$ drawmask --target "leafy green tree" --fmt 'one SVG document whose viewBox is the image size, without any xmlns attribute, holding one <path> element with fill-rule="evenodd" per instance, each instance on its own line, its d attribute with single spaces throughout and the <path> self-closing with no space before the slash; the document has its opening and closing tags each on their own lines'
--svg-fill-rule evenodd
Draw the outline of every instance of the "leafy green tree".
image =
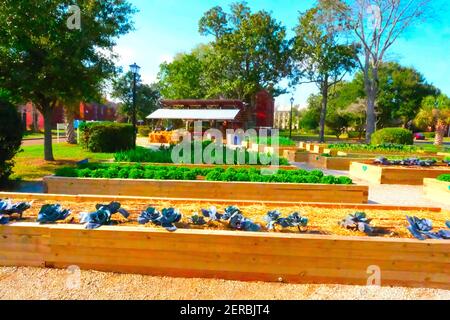
<svg viewBox="0 0 450 320">
<path fill-rule="evenodd" d="M 397 124 L 399 120 L 405 126 L 409 122 L 415 118 L 419 110 L 422 100 L 429 95 L 439 95 L 439 90 L 433 86 L 427 83 L 423 75 L 413 68 L 404 67 L 396 63 L 392 62 L 381 65 L 379 73 L 379 92 L 377 100 L 378 121 L 385 127 Z"/>
<path fill-rule="evenodd" d="M 438 96 L 430 96 L 424 99 L 422 103 L 422 107 L 416 117 L 415 122 L 418 127 L 425 128 L 433 128 L 436 134 L 435 139 L 435 145 L 442 145 L 443 143 L 445 134 L 447 129 L 450 124 L 450 98 L 447 96 L 442 94 Z"/>
<path fill-rule="evenodd" d="M 245 2 L 231 4 L 230 13 L 226 13 L 220 6 L 215 7 L 206 12 L 199 22 L 199 31 L 202 35 L 215 37 L 211 44 L 211 50 L 205 55 L 206 67 L 205 74 L 208 84 L 208 97 L 222 97 L 237 98 L 250 103 L 256 92 L 266 88 L 274 97 L 287 91 L 278 85 L 282 79 L 290 74 L 290 50 L 285 27 L 271 16 L 271 14 L 265 11 L 252 12 Z"/>
<path fill-rule="evenodd" d="M 137 81 L 136 98 L 137 116 L 138 120 L 145 120 L 148 115 L 149 115 L 159 107 L 160 92 L 157 84 L 146 85 L 142 83 L 140 76 L 138 76 Z M 133 97 L 132 84 L 134 75 L 130 72 L 129 72 L 120 76 L 113 81 L 112 97 L 120 100 L 121 104 L 119 109 L 119 113 L 125 116 L 129 119 L 131 119 L 133 111 Z"/>
<path fill-rule="evenodd" d="M 205 57 L 204 59 L 205 50 L 209 50 L 208 46 L 203 46 L 194 50 L 188 54 L 178 54 L 171 63 L 164 63 L 160 65 L 160 70 L 158 76 L 158 84 L 160 88 L 162 96 L 167 99 L 204 99 L 207 95 L 207 82 L 205 79 Z"/>
<path fill-rule="evenodd" d="M 320 142 L 325 142 L 325 128 L 327 113 L 327 109 L 330 89 L 337 84 L 342 81 L 344 76 L 356 67 L 356 51 L 353 46 L 340 44 L 343 33 L 343 26 L 339 25 L 340 21 L 339 14 L 341 5 L 340 1 L 320 0 L 317 6 L 302 14 L 299 19 L 299 25 L 295 28 L 296 35 L 293 42 L 293 58 L 295 61 L 294 84 L 305 82 L 312 82 L 317 84 L 321 94 L 321 109 L 319 127 L 319 138 Z"/>
<path fill-rule="evenodd" d="M 52 147 L 51 122 L 54 109 L 62 102 L 86 96 L 86 92 L 92 92 L 92 87 L 98 88 L 98 82 L 108 78 L 115 73 L 112 50 L 118 37 L 129 32 L 132 28 L 131 16 L 134 12 L 133 7 L 125 0 L 82 0 L 62 2 L 58 0 L 25 1 L 1 0 L 0 5 L 0 39 L 0 85 L 19 97 L 24 101 L 32 101 L 44 117 L 45 138 L 44 143 L 45 160 L 54 161 Z M 78 6 L 81 10 L 81 28 L 68 28 L 73 14 L 69 9 L 71 4 Z"/>
<path fill-rule="evenodd" d="M 377 125 L 380 128 L 396 126 L 401 124 L 405 126 L 415 118 L 420 109 L 421 103 L 424 98 L 430 95 L 439 95 L 439 90 L 433 86 L 427 83 L 423 75 L 413 68 L 408 67 L 404 67 L 397 63 L 393 62 L 388 62 L 380 65 L 378 73 L 379 82 L 378 83 L 379 91 L 377 95 L 376 105 Z M 349 90 L 354 90 L 350 87 L 359 87 L 359 98 L 367 98 L 364 89 L 364 76 L 362 72 L 359 72 L 351 83 L 347 88 Z"/>
<path fill-rule="evenodd" d="M 300 117 L 300 128 L 306 131 L 310 131 L 317 130 L 319 123 L 320 119 L 321 101 L 321 95 L 314 95 L 314 94 L 308 97 L 308 108 L 301 110 Z"/>
</svg>

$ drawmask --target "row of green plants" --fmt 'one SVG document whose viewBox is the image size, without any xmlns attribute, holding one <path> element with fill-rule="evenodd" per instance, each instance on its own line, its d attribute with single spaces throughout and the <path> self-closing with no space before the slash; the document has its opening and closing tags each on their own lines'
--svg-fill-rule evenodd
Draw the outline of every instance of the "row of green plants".
<svg viewBox="0 0 450 320">
<path fill-rule="evenodd" d="M 297 228 L 300 233 L 307 227 L 309 220 L 298 212 L 293 213 L 284 218 L 279 210 L 269 211 L 264 218 L 266 225 L 262 226 L 245 217 L 242 211 L 236 206 L 228 206 L 223 213 L 219 213 L 216 207 L 201 210 L 201 214 L 195 213 L 188 218 L 189 223 L 196 226 L 203 226 L 215 222 L 226 222 L 230 229 L 243 231 L 258 232 L 263 230 L 272 231 L 276 229 Z M 112 202 L 108 204 L 96 204 L 95 211 L 82 213 L 79 217 L 80 223 L 85 225 L 86 229 L 97 229 L 104 225 L 110 225 L 112 221 L 112 215 L 119 214 L 128 220 L 130 213 L 117 202 Z M 142 225 L 151 224 L 162 227 L 171 232 L 178 230 L 176 224 L 182 221 L 183 216 L 179 209 L 173 208 L 165 208 L 160 211 L 154 207 L 149 207 L 140 213 L 137 222 Z M 407 228 L 416 239 L 423 240 L 429 239 L 442 240 L 450 240 L 450 230 L 440 230 L 433 233 L 433 225 L 431 220 L 406 216 L 409 225 Z M 374 235 L 377 229 L 370 225 L 371 221 L 364 212 L 357 212 L 347 216 L 337 223 L 344 229 L 363 232 L 369 235 Z M 65 209 L 59 204 L 47 204 L 42 206 L 38 214 L 37 221 L 41 224 L 48 224 L 66 220 L 72 213 L 70 209 Z M 9 223 L 12 217 L 16 216 L 16 219 L 21 219 L 25 211 L 31 208 L 32 203 L 26 202 L 13 203 L 10 199 L 4 200 L 0 199 L 0 224 L 4 225 Z M 446 226 L 450 229 L 450 221 L 446 221 Z"/>
<path fill-rule="evenodd" d="M 450 174 L 442 174 L 444 175 L 440 175 L 437 179 L 440 181 L 446 182 L 450 182 Z"/>
<path fill-rule="evenodd" d="M 342 151 L 358 151 L 377 152 L 400 153 L 410 153 L 419 151 L 419 148 L 415 146 L 387 143 L 377 145 L 361 144 L 340 143 L 336 144 L 332 144 L 328 145 L 329 150 L 330 149 Z"/>
<path fill-rule="evenodd" d="M 255 140 L 257 141 L 251 141 L 257 144 L 259 144 L 266 145 L 270 147 L 271 146 L 275 143 L 277 143 L 279 147 L 294 147 L 296 146 L 296 142 L 291 139 L 287 137 L 284 137 L 280 136 L 276 138 L 275 139 L 271 137 L 259 137 Z"/>
<path fill-rule="evenodd" d="M 173 163 L 172 154 L 173 150 L 176 146 L 172 145 L 168 147 L 161 147 L 157 150 L 153 150 L 141 147 L 137 147 L 136 149 L 126 151 L 118 152 L 114 155 L 115 162 L 129 162 L 152 163 L 167 163 L 165 164 Z M 222 154 L 222 164 L 246 165 L 254 164 L 250 161 L 254 156 L 256 159 L 255 165 L 267 164 L 261 159 L 271 157 L 272 161 L 278 161 L 279 165 L 289 165 L 288 160 L 277 155 L 265 154 L 253 152 L 250 152 L 242 148 L 235 150 L 230 149 L 223 145 Z M 186 163 L 196 163 L 194 150 L 194 146 L 192 143 L 191 149 L 190 161 L 186 161 Z M 202 151 L 213 142 L 209 141 L 203 143 Z M 212 159 L 216 159 L 214 150 L 211 154 Z M 227 153 L 232 155 L 229 160 L 227 157 Z M 206 163 L 206 162 L 202 155 L 202 163 Z M 183 151 L 179 155 L 181 159 L 183 156 Z M 241 155 L 245 155 L 242 158 Z"/>
<path fill-rule="evenodd" d="M 423 152 L 428 153 L 449 152 L 450 150 L 449 148 L 432 145 L 426 145 L 418 146 L 395 144 L 391 143 L 387 143 L 376 145 L 370 144 L 362 144 L 340 143 L 330 144 L 329 143 L 328 148 L 330 149 L 347 152 L 366 152 L 370 153 L 379 152 L 388 153 L 405 154 L 418 153 Z"/>
<path fill-rule="evenodd" d="M 278 183 L 340 184 L 348 185 L 353 183 L 351 179 L 347 177 L 338 177 L 330 175 L 324 175 L 323 171 L 317 170 L 310 171 L 302 170 L 277 170 L 273 172 L 268 169 L 259 170 L 255 168 L 223 168 L 219 167 L 211 168 L 196 168 L 173 166 L 156 166 L 136 164 L 129 165 L 111 164 L 87 164 L 76 167 L 68 167 L 58 168 L 55 173 L 56 176 L 64 177 L 122 179 L 144 179 L 167 180 L 197 180 L 239 182 L 255 182 Z"/>
</svg>

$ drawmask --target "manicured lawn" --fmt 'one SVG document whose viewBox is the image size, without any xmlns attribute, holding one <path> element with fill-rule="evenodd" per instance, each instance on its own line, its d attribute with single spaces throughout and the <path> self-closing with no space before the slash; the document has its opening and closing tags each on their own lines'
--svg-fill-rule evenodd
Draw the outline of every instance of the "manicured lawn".
<svg viewBox="0 0 450 320">
<path fill-rule="evenodd" d="M 43 139 L 44 137 L 44 133 L 42 132 L 35 132 L 27 131 L 24 133 L 23 140 L 38 139 Z M 54 129 L 53 131 L 52 129 L 52 134 L 55 138 L 57 135 L 58 130 Z M 60 132 L 60 136 L 64 136 L 65 134 L 64 130 L 59 130 Z"/>
<path fill-rule="evenodd" d="M 44 176 L 53 174 L 56 169 L 62 166 L 75 165 L 77 162 L 87 158 L 92 161 L 113 159 L 113 154 L 105 153 L 92 153 L 84 150 L 77 145 L 71 145 L 64 143 L 59 144 L 54 144 L 53 147 L 54 156 L 56 161 L 52 162 L 43 161 L 44 155 L 44 150 L 43 145 L 28 146 L 22 147 L 23 151 L 18 154 L 15 159 L 16 163 L 12 179 L 19 179 L 25 181 L 29 181 L 40 180 Z"/>
<path fill-rule="evenodd" d="M 292 132 L 292 140 L 297 141 L 318 141 L 319 139 L 319 135 L 309 134 L 305 134 L 298 132 L 293 131 L 295 132 Z M 347 135 L 348 134 L 344 134 L 339 138 L 341 139 L 337 139 L 335 135 L 326 135 L 325 137 L 326 141 L 331 143 L 336 142 L 356 142 L 359 140 L 357 139 L 349 139 Z M 283 131 L 285 130 L 281 131 L 280 132 L 280 136 L 285 137 L 289 137 L 289 131 Z"/>
</svg>

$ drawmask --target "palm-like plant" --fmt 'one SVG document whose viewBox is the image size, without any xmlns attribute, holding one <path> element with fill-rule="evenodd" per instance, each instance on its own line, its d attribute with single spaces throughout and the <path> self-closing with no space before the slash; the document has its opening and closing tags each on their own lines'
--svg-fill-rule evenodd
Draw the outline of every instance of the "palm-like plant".
<svg viewBox="0 0 450 320">
<path fill-rule="evenodd" d="M 415 119 L 415 124 L 419 127 L 429 127 L 434 128 L 435 132 L 435 145 L 442 145 L 444 140 L 445 133 L 447 128 L 450 124 L 450 98 L 443 94 L 436 97 L 434 96 L 430 96 L 424 99 L 422 103 L 421 109 L 417 115 Z"/>
</svg>

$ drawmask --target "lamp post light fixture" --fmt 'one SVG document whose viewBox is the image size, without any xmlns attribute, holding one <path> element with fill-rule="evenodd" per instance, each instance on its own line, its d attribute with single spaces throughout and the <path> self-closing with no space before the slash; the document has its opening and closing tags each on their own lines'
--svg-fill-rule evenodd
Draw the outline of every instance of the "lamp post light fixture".
<svg viewBox="0 0 450 320">
<path fill-rule="evenodd" d="M 133 134 L 133 146 L 136 147 L 137 131 L 137 106 L 136 102 L 137 94 L 137 77 L 139 73 L 140 69 L 140 67 L 135 63 L 132 65 L 130 65 L 130 70 L 133 75 L 133 89 L 132 87 L 133 93 L 133 105 L 132 114 Z"/>
<path fill-rule="evenodd" d="M 294 100 L 295 102 L 293 95 L 290 100 L 291 105 L 290 114 L 290 132 L 289 136 L 291 140 L 292 138 L 292 130 L 293 114 L 293 108 Z"/>
</svg>

